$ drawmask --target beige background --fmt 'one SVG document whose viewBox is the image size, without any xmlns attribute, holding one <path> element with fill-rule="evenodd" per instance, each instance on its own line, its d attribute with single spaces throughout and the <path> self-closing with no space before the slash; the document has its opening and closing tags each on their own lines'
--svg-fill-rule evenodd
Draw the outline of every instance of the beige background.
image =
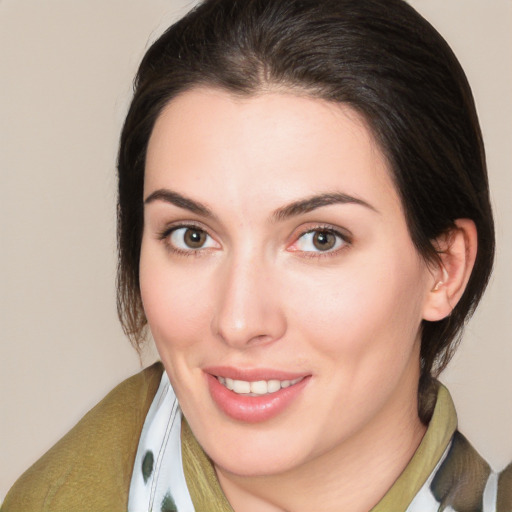
<svg viewBox="0 0 512 512">
<path fill-rule="evenodd" d="M 0 287 L 0 494 L 4 494 L 16 477 L 61 436 L 117 382 L 140 369 L 139 360 L 123 336 L 116 319 L 114 287 L 115 261 L 115 158 L 118 133 L 129 101 L 131 80 L 146 47 L 176 17 L 184 13 L 195 2 L 172 0 L 0 0 Z M 512 229 L 512 64 L 512 0 L 415 0 L 411 3 L 441 31 L 457 53 L 473 85 L 487 146 L 493 202 L 496 212 L 499 249 L 496 269 L 491 286 L 474 320 L 469 324 L 463 346 L 443 378 L 451 390 L 458 409 L 461 429 L 498 470 L 512 458 Z M 147 353 L 145 363 L 151 362 L 152 355 Z"/>
</svg>

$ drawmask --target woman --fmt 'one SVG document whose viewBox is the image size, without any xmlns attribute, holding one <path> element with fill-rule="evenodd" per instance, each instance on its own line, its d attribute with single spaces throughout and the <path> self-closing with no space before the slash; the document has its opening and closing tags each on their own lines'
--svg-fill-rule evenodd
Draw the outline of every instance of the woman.
<svg viewBox="0 0 512 512">
<path fill-rule="evenodd" d="M 462 326 L 479 301 L 492 269 L 494 238 L 482 141 L 469 86 L 453 54 L 437 33 L 403 1 L 251 1 L 215 0 L 206 2 L 167 31 L 147 52 L 138 73 L 134 98 L 122 133 L 119 156 L 119 312 L 127 334 L 139 345 L 148 326 L 163 361 L 118 387 L 21 478 L 4 502 L 5 510 L 231 510 L 240 511 L 311 510 L 510 510 L 510 469 L 498 477 L 456 429 L 456 418 L 448 392 L 434 380 L 451 357 Z"/>
</svg>

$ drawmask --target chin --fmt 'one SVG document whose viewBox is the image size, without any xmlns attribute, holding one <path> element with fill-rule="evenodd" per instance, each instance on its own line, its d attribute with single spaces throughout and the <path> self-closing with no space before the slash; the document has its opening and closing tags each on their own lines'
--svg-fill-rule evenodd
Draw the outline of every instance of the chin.
<svg viewBox="0 0 512 512">
<path fill-rule="evenodd" d="M 200 429 L 196 432 L 193 425 L 190 425 L 197 439 L 216 467 L 225 472 L 243 477 L 261 477 L 285 473 L 303 464 L 312 455 L 305 452 L 304 448 L 308 443 L 303 434 L 299 438 L 295 435 L 290 436 L 289 429 L 270 429 L 261 425 L 235 425 L 231 423 L 227 426 L 210 422 L 208 431 Z M 200 425 L 206 424 L 200 421 Z"/>
<path fill-rule="evenodd" d="M 240 454 L 235 457 L 228 457 L 220 455 L 212 459 L 215 466 L 224 472 L 243 477 L 264 477 L 286 473 L 300 465 L 300 461 L 294 458 L 283 456 L 276 457 L 267 455 L 260 452 L 259 454 L 250 455 Z"/>
</svg>

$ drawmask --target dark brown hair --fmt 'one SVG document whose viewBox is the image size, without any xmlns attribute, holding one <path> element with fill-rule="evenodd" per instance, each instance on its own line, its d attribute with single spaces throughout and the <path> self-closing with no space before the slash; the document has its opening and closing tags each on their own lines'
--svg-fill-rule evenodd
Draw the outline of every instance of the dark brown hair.
<svg viewBox="0 0 512 512">
<path fill-rule="evenodd" d="M 121 136 L 118 164 L 119 186 L 118 221 L 119 266 L 118 273 L 118 311 L 125 331 L 138 347 L 142 342 L 146 321 L 139 292 L 139 260 L 143 223 L 143 195 L 145 152 L 155 121 L 166 104 L 179 93 L 196 86 L 216 87 L 240 95 L 256 94 L 271 86 L 294 89 L 325 100 L 347 104 L 363 115 L 387 159 L 402 202 L 411 237 L 419 253 L 429 262 L 438 257 L 432 241 L 453 228 L 456 218 L 469 218 L 475 222 L 478 233 L 478 251 L 475 265 L 465 292 L 450 316 L 439 322 L 423 322 L 421 352 L 422 386 L 445 367 L 455 348 L 465 323 L 481 298 L 491 271 L 494 253 L 494 229 L 489 197 L 484 148 L 472 94 L 463 70 L 448 45 L 432 26 L 403 0 L 206 0 L 167 30 L 148 50 L 140 66 L 134 85 L 134 96 Z"/>
</svg>

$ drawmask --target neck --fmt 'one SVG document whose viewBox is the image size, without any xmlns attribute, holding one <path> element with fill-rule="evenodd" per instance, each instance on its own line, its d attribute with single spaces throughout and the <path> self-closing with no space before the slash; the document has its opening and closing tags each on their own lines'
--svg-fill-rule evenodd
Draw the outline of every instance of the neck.
<svg viewBox="0 0 512 512">
<path fill-rule="evenodd" d="M 261 476 L 238 476 L 216 467 L 220 484 L 235 512 L 303 512 L 318 509 L 319 497 L 321 497 L 322 511 L 328 512 L 343 510 L 366 512 L 375 506 L 390 488 L 409 462 L 421 441 L 426 429 L 419 419 L 417 409 L 417 387 L 408 385 L 409 396 L 399 392 L 368 425 L 349 440 L 338 447 L 284 473 Z"/>
</svg>

